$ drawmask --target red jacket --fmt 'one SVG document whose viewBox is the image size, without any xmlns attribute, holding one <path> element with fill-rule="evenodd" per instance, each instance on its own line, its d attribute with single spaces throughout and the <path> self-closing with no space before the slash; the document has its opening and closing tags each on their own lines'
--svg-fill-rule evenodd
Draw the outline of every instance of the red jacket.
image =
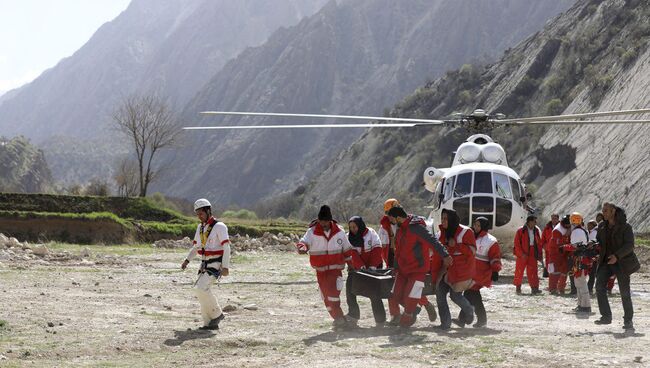
<svg viewBox="0 0 650 368">
<path fill-rule="evenodd" d="M 565 229 L 559 222 L 555 227 L 552 234 L 552 239 L 549 245 L 549 273 L 558 272 L 566 274 L 568 272 L 568 268 L 566 256 L 560 249 L 561 246 L 570 243 L 570 229 Z M 550 264 L 554 264 L 551 269 Z"/>
<path fill-rule="evenodd" d="M 541 239 L 542 249 L 543 247 L 545 258 L 545 265 L 548 265 L 549 261 L 549 255 L 550 249 L 549 249 L 552 238 L 553 228 L 552 222 L 548 222 L 546 226 L 544 228 L 542 232 Z"/>
<path fill-rule="evenodd" d="M 368 268 L 370 267 L 381 268 L 383 260 L 382 257 L 382 245 L 378 235 L 373 228 L 366 228 L 363 234 L 363 241 L 364 239 L 363 247 L 357 247 L 353 246 L 353 248 L 358 254 L 363 265 Z"/>
<path fill-rule="evenodd" d="M 535 226 L 534 231 L 534 242 L 529 243 L 529 232 L 527 226 L 523 226 L 517 230 L 514 241 L 514 254 L 516 257 L 533 256 L 540 261 L 542 258 L 542 251 L 543 245 L 541 241 L 541 232 L 539 227 Z M 535 245 L 537 245 L 537 253 L 535 253 Z"/>
<path fill-rule="evenodd" d="M 454 260 L 451 265 L 447 270 L 447 280 L 449 284 L 453 284 L 457 282 L 468 280 L 473 278 L 476 268 L 475 258 L 476 248 L 476 242 L 473 230 L 468 227 L 463 225 L 459 225 L 456 231 L 455 237 L 456 241 L 456 245 L 451 247 L 446 238 L 444 230 L 440 224 L 440 231 L 439 236 L 440 242 L 444 244 L 447 250 Z"/>
<path fill-rule="evenodd" d="M 492 287 L 492 272 L 498 272 L 502 269 L 500 248 L 496 238 L 485 231 L 481 231 L 476 239 L 476 271 L 473 279 L 475 282 L 471 289 L 478 290 L 483 287 Z"/>
<path fill-rule="evenodd" d="M 336 222 L 332 221 L 330 231 L 327 236 L 324 230 L 318 221 L 314 221 L 296 246 L 300 249 L 304 250 L 308 250 L 310 257 L 310 265 L 317 271 L 340 270 L 344 269 L 346 262 L 356 268 L 360 268 L 363 264 L 357 252 L 353 250 L 346 234 L 340 226 Z"/>
<path fill-rule="evenodd" d="M 429 232 L 426 228 L 424 218 L 412 215 L 408 215 L 407 219 L 398 227 L 396 235 L 396 245 L 395 256 L 398 272 L 407 274 L 416 273 L 428 273 L 431 269 L 431 259 L 430 252 L 438 252 L 443 258 L 449 255 L 442 244 L 434 237 Z"/>
</svg>

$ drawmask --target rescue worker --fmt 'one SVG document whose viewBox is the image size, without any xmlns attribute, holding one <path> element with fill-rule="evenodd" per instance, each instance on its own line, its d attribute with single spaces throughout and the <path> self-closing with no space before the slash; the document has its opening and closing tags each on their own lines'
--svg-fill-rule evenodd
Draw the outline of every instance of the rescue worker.
<svg viewBox="0 0 650 368">
<path fill-rule="evenodd" d="M 430 251 L 436 251 L 443 259 L 443 263 L 446 267 L 453 261 L 443 245 L 428 232 L 424 218 L 406 213 L 402 207 L 394 206 L 389 210 L 387 215 L 392 223 L 398 226 L 395 236 L 395 280 L 392 294 L 389 300 L 389 308 L 392 317 L 391 324 L 398 324 L 403 328 L 412 326 L 416 320 L 416 310 L 418 303 L 421 299 L 426 273 L 430 271 Z M 400 314 L 400 304 L 405 310 Z"/>
<path fill-rule="evenodd" d="M 588 251 L 585 248 L 589 242 L 589 234 L 583 226 L 583 218 L 580 213 L 575 212 L 570 215 L 570 221 L 572 228 L 570 235 L 570 243 L 563 245 L 562 251 L 572 255 L 573 262 L 569 265 L 571 274 L 574 278 L 577 291 L 578 306 L 573 311 L 580 313 L 591 313 L 591 305 L 587 282 L 587 276 L 589 275 L 595 254 L 594 248 Z"/>
<path fill-rule="evenodd" d="M 475 310 L 477 321 L 472 327 L 478 328 L 486 326 L 487 322 L 487 317 L 480 290 L 483 287 L 490 288 L 493 281 L 498 281 L 498 274 L 502 268 L 500 247 L 496 238 L 492 235 L 488 233 L 490 226 L 489 220 L 485 217 L 477 217 L 473 224 L 473 228 L 476 240 L 476 269 L 474 277 L 474 285 L 463 293 L 466 299 L 471 303 Z M 461 311 L 457 320 L 461 321 L 465 319 L 465 315 Z"/>
<path fill-rule="evenodd" d="M 605 220 L 599 224 L 597 237 L 601 248 L 598 261 L 598 267 L 596 283 L 596 290 L 599 310 L 601 315 L 600 319 L 594 322 L 599 325 L 610 324 L 612 320 L 612 314 L 610 309 L 606 287 L 607 282 L 613 273 L 617 276 L 624 312 L 624 323 L 623 328 L 627 330 L 633 330 L 633 317 L 634 313 L 630 289 L 630 275 L 639 270 L 640 264 L 634 252 L 634 234 L 632 228 L 629 224 L 624 210 L 610 203 L 604 203 L 602 210 Z"/>
<path fill-rule="evenodd" d="M 517 230 L 514 241 L 514 254 L 516 257 L 516 267 L 514 275 L 513 283 L 516 287 L 516 293 L 521 295 L 521 287 L 525 270 L 526 274 L 531 290 L 531 294 L 535 295 L 543 293 L 539 288 L 539 280 L 537 263 L 542 260 L 542 254 L 541 231 L 536 225 L 537 216 L 529 215 L 524 226 Z"/>
<path fill-rule="evenodd" d="M 441 222 L 438 235 L 440 242 L 444 244 L 452 259 L 451 265 L 447 267 L 445 275 L 438 285 L 436 295 L 441 324 L 439 328 L 446 330 L 450 329 L 452 321 L 463 328 L 465 324 L 471 324 L 474 319 L 474 306 L 461 294 L 472 286 L 476 267 L 475 260 L 476 244 L 473 230 L 466 226 L 460 224 L 460 220 L 456 211 L 444 209 L 441 214 Z M 452 301 L 462 309 L 463 320 L 452 320 L 447 300 L 448 293 Z"/>
<path fill-rule="evenodd" d="M 559 214 L 553 213 L 551 216 L 550 221 L 547 223 L 542 231 L 541 240 L 542 247 L 544 251 L 544 261 L 545 259 L 544 268 L 544 272 L 543 276 L 548 277 L 549 250 L 550 243 L 552 238 L 552 233 L 554 228 L 559 222 Z"/>
<path fill-rule="evenodd" d="M 385 263 L 388 268 L 394 268 L 395 238 L 395 233 L 397 229 L 397 225 L 392 225 L 387 215 L 388 211 L 394 206 L 399 206 L 400 204 L 398 200 L 392 198 L 385 201 L 384 206 L 384 212 L 385 214 L 380 221 L 380 225 L 379 235 L 382 243 L 383 257 Z M 422 295 L 421 299 L 418 305 L 425 308 L 430 321 L 433 322 L 437 319 L 437 313 L 433 304 L 428 299 L 426 295 Z M 392 306 L 396 315 L 400 315 L 399 311 L 395 311 L 396 306 Z"/>
<path fill-rule="evenodd" d="M 199 329 L 214 330 L 219 329 L 219 324 L 225 317 L 215 296 L 211 291 L 211 287 L 220 277 L 229 275 L 230 257 L 230 243 L 227 226 L 213 217 L 210 201 L 202 198 L 197 200 L 194 204 L 194 210 L 200 222 L 195 233 L 193 245 L 181 266 L 184 271 L 197 252 L 201 257 L 201 265 L 198 272 L 198 278 L 194 286 L 194 290 L 200 304 L 203 321 L 203 326 Z"/>
<path fill-rule="evenodd" d="M 367 226 L 360 216 L 354 216 L 348 220 L 349 233 L 348 234 L 348 239 L 353 248 L 358 254 L 362 263 L 360 267 L 372 270 L 382 268 L 382 245 L 375 230 Z M 346 283 L 346 298 L 348 306 L 348 313 L 345 318 L 352 323 L 356 324 L 360 317 L 360 311 L 356 296 L 351 291 L 351 278 L 348 277 Z M 386 312 L 381 298 L 370 298 L 374 318 L 377 327 L 383 326 L 386 320 Z"/>
<path fill-rule="evenodd" d="M 395 248 L 394 237 L 397 227 L 396 225 L 392 225 L 387 215 L 388 211 L 394 206 L 399 206 L 399 200 L 392 198 L 385 201 L 384 206 L 384 215 L 380 221 L 380 228 L 378 233 L 382 244 L 382 258 L 387 267 L 394 267 L 394 252 Z"/>
<path fill-rule="evenodd" d="M 567 260 L 561 249 L 561 246 L 570 242 L 570 216 L 566 214 L 553 230 L 551 245 L 549 246 L 550 252 L 549 251 L 550 259 L 548 268 L 549 274 L 549 290 L 552 295 L 564 294 L 566 285 L 566 281 L 568 269 Z"/>
<path fill-rule="evenodd" d="M 305 234 L 297 244 L 298 254 L 309 254 L 311 266 L 315 269 L 321 296 L 330 315 L 334 319 L 332 328 L 337 329 L 353 326 L 346 319 L 340 305 L 340 293 L 343 286 L 342 271 L 347 263 L 350 269 L 360 268 L 360 257 L 353 249 L 344 230 L 333 219 L 330 207 L 325 205 L 320 208 L 317 219 L 311 222 Z"/>
</svg>

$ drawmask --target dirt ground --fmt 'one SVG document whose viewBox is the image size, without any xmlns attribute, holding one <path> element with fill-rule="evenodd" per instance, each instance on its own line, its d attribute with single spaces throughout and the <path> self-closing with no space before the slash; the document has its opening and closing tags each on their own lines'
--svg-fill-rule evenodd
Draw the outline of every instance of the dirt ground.
<svg viewBox="0 0 650 368">
<path fill-rule="evenodd" d="M 443 366 L 454 367 L 498 366 L 556 367 L 594 367 L 601 366 L 634 367 L 650 366 L 650 274 L 641 272 L 632 276 L 636 332 L 625 333 L 622 328 L 622 309 L 617 287 L 611 302 L 615 322 L 607 327 L 594 325 L 597 312 L 583 319 L 570 312 L 577 302 L 570 297 L 515 295 L 511 281 L 512 265 L 509 261 L 499 284 L 483 293 L 488 315 L 488 328 L 454 328 L 449 332 L 436 331 L 424 312 L 409 333 L 401 333 L 395 328 L 375 329 L 368 300 L 361 300 L 362 319 L 358 330 L 339 333 L 331 331 L 331 321 L 320 299 L 314 274 L 306 256 L 277 252 L 241 253 L 235 256 L 231 272 L 216 289 L 222 306 L 237 307 L 225 317 L 221 330 L 210 332 L 199 331 L 199 305 L 191 291 L 197 263 L 191 264 L 192 272 L 178 269 L 185 252 L 181 250 L 150 250 L 95 246 L 83 251 L 84 257 L 48 262 L 36 260 L 12 262 L 0 261 L 0 367 L 165 367 L 169 366 L 286 367 L 397 367 Z M 70 245 L 68 251 L 80 253 L 81 248 Z M 451 302 L 452 316 L 459 312 Z M 595 297 L 592 308 L 597 311 Z"/>
</svg>

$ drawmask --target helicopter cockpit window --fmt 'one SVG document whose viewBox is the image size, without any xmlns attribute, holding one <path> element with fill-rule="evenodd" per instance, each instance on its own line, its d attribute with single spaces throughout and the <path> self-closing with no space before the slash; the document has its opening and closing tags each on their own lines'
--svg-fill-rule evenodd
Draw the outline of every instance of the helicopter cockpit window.
<svg viewBox="0 0 650 368">
<path fill-rule="evenodd" d="M 475 172 L 474 183 L 474 193 L 492 193 L 492 183 L 491 172 Z"/>
<path fill-rule="evenodd" d="M 511 185 L 513 192 L 513 197 L 516 202 L 520 202 L 521 193 L 520 192 L 519 184 L 517 180 L 511 177 L 510 180 Z"/>
<path fill-rule="evenodd" d="M 512 193 L 510 184 L 509 177 L 505 175 L 497 173 L 494 173 L 494 188 L 495 194 L 499 197 L 503 198 L 512 199 Z"/>
<path fill-rule="evenodd" d="M 463 197 L 471 193 L 471 189 L 472 173 L 464 173 L 457 176 L 454 191 L 454 197 L 456 198 Z"/>
</svg>

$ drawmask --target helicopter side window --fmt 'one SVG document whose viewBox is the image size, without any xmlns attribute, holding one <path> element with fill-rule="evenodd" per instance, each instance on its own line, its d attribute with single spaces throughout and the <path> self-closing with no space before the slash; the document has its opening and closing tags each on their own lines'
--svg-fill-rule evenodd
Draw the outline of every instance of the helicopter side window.
<svg viewBox="0 0 650 368">
<path fill-rule="evenodd" d="M 454 191 L 454 197 L 456 198 L 463 197 L 471 193 L 471 189 L 472 173 L 464 173 L 457 176 Z"/>
<path fill-rule="evenodd" d="M 492 183 L 491 172 L 475 172 L 474 177 L 474 187 L 473 193 L 492 193 Z"/>
<path fill-rule="evenodd" d="M 509 177 L 505 175 L 497 173 L 494 173 L 494 190 L 497 196 L 503 198 L 512 199 L 512 193 L 510 185 Z"/>
<path fill-rule="evenodd" d="M 511 177 L 510 179 L 510 183 L 513 191 L 513 197 L 515 201 L 520 203 L 520 198 L 521 196 L 519 184 L 517 180 Z"/>
<path fill-rule="evenodd" d="M 444 180 L 444 194 L 443 203 L 444 203 L 451 199 L 453 194 L 453 190 L 455 175 Z"/>
</svg>

